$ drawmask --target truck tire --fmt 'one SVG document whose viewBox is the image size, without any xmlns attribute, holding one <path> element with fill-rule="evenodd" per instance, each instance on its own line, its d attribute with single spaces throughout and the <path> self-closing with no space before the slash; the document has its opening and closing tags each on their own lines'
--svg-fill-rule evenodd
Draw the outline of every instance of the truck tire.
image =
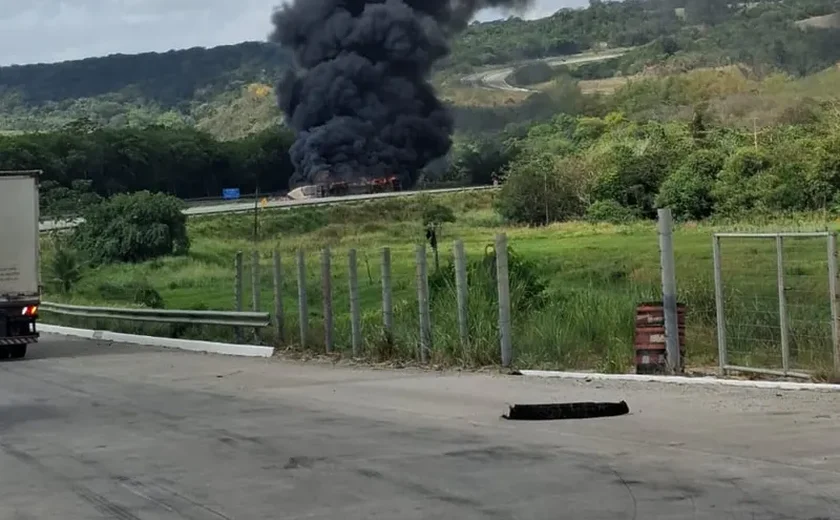
<svg viewBox="0 0 840 520">
<path fill-rule="evenodd" d="M 17 345 L 8 348 L 9 355 L 13 359 L 23 359 L 26 355 L 27 349 L 27 345 Z"/>
</svg>

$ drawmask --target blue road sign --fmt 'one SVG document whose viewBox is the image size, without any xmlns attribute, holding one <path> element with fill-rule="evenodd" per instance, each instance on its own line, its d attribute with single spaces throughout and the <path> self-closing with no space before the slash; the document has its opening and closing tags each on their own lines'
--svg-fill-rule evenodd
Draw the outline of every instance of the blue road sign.
<svg viewBox="0 0 840 520">
<path fill-rule="evenodd" d="M 240 198 L 240 188 L 229 188 L 222 190 L 222 198 L 225 200 L 235 200 Z"/>
</svg>

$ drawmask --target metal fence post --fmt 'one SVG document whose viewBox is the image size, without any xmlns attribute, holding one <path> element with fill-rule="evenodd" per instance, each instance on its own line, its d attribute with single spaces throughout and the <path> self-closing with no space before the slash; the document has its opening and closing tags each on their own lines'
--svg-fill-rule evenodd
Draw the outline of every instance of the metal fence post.
<svg viewBox="0 0 840 520">
<path fill-rule="evenodd" d="M 252 254 L 252 267 L 251 271 L 252 291 L 252 312 L 260 312 L 261 295 L 260 290 L 260 254 L 258 250 L 254 250 Z M 260 342 L 260 332 L 258 328 L 254 328 L 253 333 L 256 342 Z"/>
<path fill-rule="evenodd" d="M 298 305 L 300 328 L 300 338 L 301 346 L 305 347 L 307 343 L 308 331 L 308 317 L 306 279 L 305 254 L 302 248 L 297 251 Z"/>
<path fill-rule="evenodd" d="M 832 323 L 832 337 L 834 364 L 834 370 L 840 376 L 840 317 L 838 317 L 838 286 L 837 279 L 838 273 L 837 258 L 838 254 L 837 249 L 837 237 L 836 233 L 830 233 L 828 237 L 828 261 L 830 300 Z"/>
<path fill-rule="evenodd" d="M 419 311 L 420 339 L 420 362 L 427 363 L 431 349 L 431 326 L 429 292 L 426 250 L 425 245 L 418 245 L 416 249 L 416 267 L 417 287 Z"/>
<path fill-rule="evenodd" d="M 777 283 L 779 307 L 780 330 L 781 336 L 782 359 L 783 373 L 788 374 L 790 367 L 789 334 L 788 319 L 786 305 L 785 287 L 783 238 L 781 234 L 776 234 L 776 241 L 777 263 Z"/>
<path fill-rule="evenodd" d="M 725 373 L 725 368 L 728 363 L 724 302 L 724 296 L 722 272 L 722 264 L 720 243 L 721 241 L 719 236 L 715 235 L 713 238 L 713 253 L 714 275 L 716 310 L 717 339 L 719 355 L 719 373 L 722 377 Z"/>
<path fill-rule="evenodd" d="M 462 348 L 467 348 L 469 339 L 468 308 L 468 286 L 466 260 L 464 244 L 462 240 L 456 240 L 454 243 L 454 253 L 456 284 L 456 292 L 458 312 L 458 316 L 459 332 Z"/>
<path fill-rule="evenodd" d="M 391 253 L 390 248 L 386 247 L 382 249 L 381 279 L 382 291 L 382 301 L 383 323 L 385 338 L 389 343 L 393 341 L 393 311 L 391 281 Z"/>
<path fill-rule="evenodd" d="M 663 309 L 664 313 L 667 361 L 669 372 L 674 373 L 681 372 L 682 363 L 681 359 L 677 302 L 675 263 L 673 244 L 673 220 L 670 208 L 658 209 L 659 238 L 661 270 Z"/>
<path fill-rule="evenodd" d="M 283 308 L 282 293 L 283 282 L 282 279 L 282 268 L 280 252 L 276 248 L 273 252 L 273 276 L 274 298 L 274 325 L 276 340 L 279 345 L 285 343 L 285 328 Z"/>
<path fill-rule="evenodd" d="M 496 261 L 499 320 L 500 346 L 501 352 L 502 366 L 507 368 L 511 365 L 512 359 L 511 309 L 508 261 L 507 238 L 505 234 L 501 233 L 496 236 L 495 245 Z"/>
<path fill-rule="evenodd" d="M 333 349 L 333 322 L 332 301 L 331 278 L 331 255 L 330 248 L 327 247 L 322 250 L 321 265 L 322 290 L 323 310 L 325 351 L 329 354 Z"/>
<path fill-rule="evenodd" d="M 242 312 L 243 308 L 243 253 L 239 250 L 235 256 L 235 269 L 234 292 L 234 310 L 237 312 Z M 237 327 L 234 330 L 237 343 L 241 343 L 243 340 L 241 328 Z"/>
<path fill-rule="evenodd" d="M 361 319 L 361 314 L 359 296 L 357 265 L 357 253 L 355 249 L 350 249 L 348 253 L 349 283 L 350 300 L 351 322 L 352 344 L 353 356 L 358 358 L 361 354 L 362 342 Z"/>
</svg>

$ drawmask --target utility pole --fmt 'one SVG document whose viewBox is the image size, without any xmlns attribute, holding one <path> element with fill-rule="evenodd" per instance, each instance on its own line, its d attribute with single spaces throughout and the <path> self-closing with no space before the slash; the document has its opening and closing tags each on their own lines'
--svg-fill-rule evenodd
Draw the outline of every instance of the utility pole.
<svg viewBox="0 0 840 520">
<path fill-rule="evenodd" d="M 544 170 L 544 197 L 545 219 L 545 226 L 549 225 L 550 221 L 549 208 L 548 182 L 548 175 L 547 170 Z"/>
<path fill-rule="evenodd" d="M 258 242 L 258 221 L 259 199 L 259 188 L 258 179 L 255 187 L 254 206 L 254 212 L 253 235 L 253 239 L 255 246 Z"/>
</svg>

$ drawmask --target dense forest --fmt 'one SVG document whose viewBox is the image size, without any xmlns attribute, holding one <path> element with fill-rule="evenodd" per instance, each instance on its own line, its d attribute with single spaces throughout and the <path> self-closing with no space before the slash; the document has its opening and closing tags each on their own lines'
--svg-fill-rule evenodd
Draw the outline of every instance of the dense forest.
<svg viewBox="0 0 840 520">
<path fill-rule="evenodd" d="M 443 168 L 426 171 L 424 181 L 467 184 L 488 184 L 498 175 L 506 179 L 507 200 L 525 201 L 502 210 L 510 220 L 539 223 L 546 217 L 529 213 L 542 205 L 532 202 L 546 196 L 546 173 L 562 207 L 550 219 L 572 218 L 590 214 L 590 208 L 607 211 L 605 218 L 650 216 L 655 205 L 667 200 L 686 219 L 740 211 L 789 211 L 840 207 L 840 169 L 836 158 L 840 155 L 840 103 L 836 99 L 818 100 L 808 94 L 840 82 L 840 71 L 829 71 L 803 79 L 778 74 L 759 80 L 734 67 L 723 70 L 699 70 L 675 77 L 651 78 L 627 85 L 610 97 L 583 96 L 572 82 L 563 82 L 550 92 L 533 97 L 520 108 L 504 112 L 459 111 L 463 125 L 474 125 L 474 133 L 456 135 L 456 145 Z M 206 133 L 188 127 L 102 128 L 80 121 L 58 132 L 0 136 L 0 155 L 4 169 L 44 169 L 43 202 L 46 213 L 68 212 L 114 194 L 145 190 L 167 193 L 183 198 L 218 197 L 224 187 L 236 187 L 250 193 L 258 185 L 262 192 L 286 190 L 293 170 L 287 152 L 293 136 L 279 125 L 241 139 L 219 141 Z M 478 132 L 481 125 L 498 129 L 492 134 Z M 736 168 L 738 175 L 727 177 L 723 173 Z"/>
<path fill-rule="evenodd" d="M 831 23 L 815 24 L 818 28 L 796 22 L 840 11 L 839 0 L 797 0 L 730 3 L 725 0 L 629 0 L 622 2 L 591 1 L 587 9 L 562 9 L 551 17 L 530 21 L 513 18 L 502 21 L 472 24 L 453 42 L 451 55 L 439 64 L 435 78 L 457 77 L 477 67 L 605 48 L 630 48 L 622 58 L 583 69 L 586 77 L 628 76 L 640 73 L 677 73 L 696 68 L 741 64 L 762 75 L 778 71 L 802 77 L 833 65 L 840 57 L 840 28 Z M 287 53 L 270 43 L 250 42 L 235 45 L 132 55 L 118 55 L 52 64 L 0 67 L 0 131 L 56 130 L 83 116 L 101 126 L 116 128 L 154 125 L 198 127 L 222 138 L 236 138 L 280 122 L 280 115 L 270 96 L 264 95 L 290 61 Z M 508 107 L 501 107 L 502 117 L 510 119 Z"/>
<path fill-rule="evenodd" d="M 101 196 L 144 190 L 168 193 L 182 198 L 219 197 L 223 188 L 238 187 L 243 193 L 253 192 L 257 184 L 262 192 L 286 190 L 293 170 L 287 152 L 293 138 L 287 131 L 279 128 L 265 131 L 240 140 L 220 142 L 204 133 L 188 128 L 173 129 L 162 127 L 151 127 L 143 129 L 91 129 L 75 126 L 59 132 L 0 137 L 0 156 L 3 170 L 43 169 L 42 194 L 46 214 L 58 208 L 73 209 L 68 201 L 81 200 L 89 193 Z"/>
<path fill-rule="evenodd" d="M 19 101 L 31 106 L 82 98 L 89 98 L 110 94 L 122 94 L 116 98 L 142 100 L 168 108 L 179 108 L 195 99 L 206 99 L 233 86 L 258 81 L 271 81 L 289 64 L 289 56 L 279 47 L 265 43 L 248 42 L 240 44 L 216 47 L 211 49 L 197 48 L 159 53 L 154 52 L 132 55 L 122 54 L 49 64 L 37 64 L 0 67 L 0 88 L 19 94 Z"/>
<path fill-rule="evenodd" d="M 835 113 L 823 113 L 812 121 L 768 128 L 761 135 L 715 125 L 704 112 L 697 112 L 691 122 L 633 122 L 618 111 L 601 118 L 558 116 L 549 122 L 532 127 L 526 136 L 509 143 L 516 148 L 505 170 L 506 178 L 497 209 L 510 221 L 540 225 L 549 222 L 586 218 L 595 221 L 626 222 L 642 218 L 654 218 L 658 207 L 670 207 L 679 220 L 698 220 L 710 217 L 739 218 L 822 210 L 833 216 L 840 212 L 840 121 Z"/>
</svg>

